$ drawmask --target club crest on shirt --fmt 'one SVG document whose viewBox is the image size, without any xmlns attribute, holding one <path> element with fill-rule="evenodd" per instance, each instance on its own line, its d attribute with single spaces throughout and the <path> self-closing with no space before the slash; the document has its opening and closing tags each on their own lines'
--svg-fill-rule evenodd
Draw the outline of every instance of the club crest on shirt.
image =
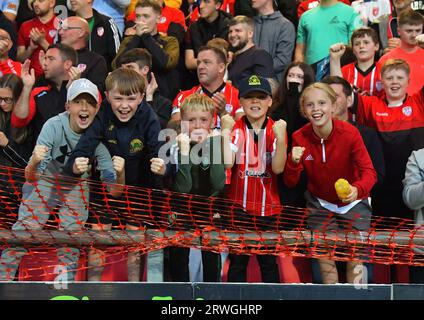
<svg viewBox="0 0 424 320">
<path fill-rule="evenodd" d="M 231 113 L 233 109 L 233 105 L 229 104 L 226 104 L 225 107 L 225 109 L 227 113 Z"/>
<path fill-rule="evenodd" d="M 137 153 L 141 151 L 142 150 L 144 146 L 141 140 L 137 139 L 133 139 L 130 143 L 130 153 Z"/>
<path fill-rule="evenodd" d="M 49 30 L 49 35 L 52 39 L 53 38 L 56 36 L 57 32 L 57 30 L 51 29 L 53 30 Z"/>
<path fill-rule="evenodd" d="M 166 17 L 165 16 L 161 16 L 159 22 L 161 24 L 165 23 L 166 21 Z"/>
<path fill-rule="evenodd" d="M 97 29 L 97 33 L 99 37 L 102 37 L 104 34 L 104 28 L 102 27 L 98 27 Z"/>
<path fill-rule="evenodd" d="M 405 116 L 409 116 L 408 117 L 412 115 L 412 107 L 410 106 L 406 106 L 402 108 L 402 112 Z"/>
<path fill-rule="evenodd" d="M 377 91 L 381 91 L 383 88 L 381 81 L 376 81 L 375 85 L 377 90 Z"/>
</svg>

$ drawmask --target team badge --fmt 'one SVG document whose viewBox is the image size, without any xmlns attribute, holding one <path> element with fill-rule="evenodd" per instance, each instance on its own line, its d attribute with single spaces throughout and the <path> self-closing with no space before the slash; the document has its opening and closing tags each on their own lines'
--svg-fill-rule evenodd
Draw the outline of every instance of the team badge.
<svg viewBox="0 0 424 320">
<path fill-rule="evenodd" d="M 110 124 L 109 128 L 108 126 L 108 131 L 113 131 L 114 127 L 115 128 L 114 124 Z"/>
<path fill-rule="evenodd" d="M 97 27 L 97 33 L 99 37 L 102 37 L 104 34 L 104 28 L 103 27 L 99 27 L 98 29 Z"/>
<path fill-rule="evenodd" d="M 161 24 L 165 23 L 166 21 L 166 17 L 162 16 L 161 15 L 159 22 Z"/>
<path fill-rule="evenodd" d="M 231 113 L 233 109 L 233 105 L 230 104 L 226 104 L 225 109 L 227 113 Z"/>
<path fill-rule="evenodd" d="M 412 108 L 409 106 L 404 107 L 402 108 L 402 112 L 404 115 L 409 117 L 410 115 L 411 117 L 412 112 Z"/>
<path fill-rule="evenodd" d="M 379 12 L 379 8 L 380 7 L 376 6 L 374 8 L 373 6 L 372 13 L 374 17 L 377 17 Z"/>
<path fill-rule="evenodd" d="M 375 83 L 377 91 L 381 91 L 383 88 L 381 81 L 376 81 L 376 85 Z"/>
<path fill-rule="evenodd" d="M 56 36 L 57 33 L 57 30 L 52 30 L 54 29 L 50 30 L 49 31 L 49 35 L 52 39 L 53 38 Z"/>
<path fill-rule="evenodd" d="M 130 153 L 136 153 L 140 152 L 143 148 L 144 145 L 143 144 L 141 140 L 137 139 L 133 139 L 130 143 Z"/>
<path fill-rule="evenodd" d="M 248 81 L 248 85 L 250 86 L 254 86 L 261 85 L 260 79 L 255 75 L 254 75 L 250 77 Z"/>
<path fill-rule="evenodd" d="M 88 65 L 84 64 L 80 63 L 82 64 L 78 64 L 77 68 L 78 66 L 78 68 L 81 72 L 81 73 L 85 71 L 87 66 Z"/>
</svg>

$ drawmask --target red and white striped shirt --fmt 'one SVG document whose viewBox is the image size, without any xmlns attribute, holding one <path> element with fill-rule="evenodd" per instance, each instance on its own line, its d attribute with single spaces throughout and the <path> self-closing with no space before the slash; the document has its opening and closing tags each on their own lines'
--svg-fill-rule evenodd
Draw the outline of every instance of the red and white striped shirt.
<svg viewBox="0 0 424 320">
<path fill-rule="evenodd" d="M 281 213 L 280 201 L 278 193 L 277 181 L 277 177 L 272 171 L 271 161 L 275 153 L 276 141 L 272 127 L 275 121 L 268 117 L 259 134 L 256 134 L 251 127 L 245 116 L 236 122 L 233 130 L 232 143 L 232 149 L 236 156 L 235 163 L 232 170 L 231 181 L 228 197 L 233 200 L 240 201 L 244 209 L 249 213 L 253 215 L 266 216 Z"/>
<path fill-rule="evenodd" d="M 227 83 L 221 88 L 220 92 L 224 94 L 226 99 L 226 106 L 225 106 L 227 113 L 231 115 L 234 119 L 236 113 L 244 111 L 243 110 L 240 105 L 238 96 L 239 92 L 237 88 L 228 83 Z M 181 105 L 185 98 L 195 93 L 199 90 L 199 93 L 209 96 L 214 93 L 206 93 L 201 84 L 188 90 L 180 92 L 173 101 L 172 114 L 179 112 Z M 220 128 L 220 119 L 215 111 L 214 118 L 214 123 L 217 128 Z"/>
<path fill-rule="evenodd" d="M 351 63 L 342 67 L 342 72 L 343 78 L 347 80 L 350 84 L 361 90 L 361 93 L 366 93 L 370 95 L 381 96 L 383 89 L 381 81 L 380 68 L 380 64 L 373 64 L 369 69 L 364 72 L 358 68 L 356 63 Z"/>
</svg>

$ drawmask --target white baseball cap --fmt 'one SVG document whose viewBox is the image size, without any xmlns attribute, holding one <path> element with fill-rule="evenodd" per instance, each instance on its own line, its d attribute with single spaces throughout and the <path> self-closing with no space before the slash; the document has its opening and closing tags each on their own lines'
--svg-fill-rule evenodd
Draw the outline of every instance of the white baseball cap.
<svg viewBox="0 0 424 320">
<path fill-rule="evenodd" d="M 74 80 L 69 87 L 67 93 L 67 102 L 71 101 L 76 98 L 79 94 L 85 93 L 89 94 L 94 98 L 96 102 L 99 102 L 100 95 L 97 86 L 89 80 L 84 78 L 79 78 L 81 79 Z"/>
</svg>

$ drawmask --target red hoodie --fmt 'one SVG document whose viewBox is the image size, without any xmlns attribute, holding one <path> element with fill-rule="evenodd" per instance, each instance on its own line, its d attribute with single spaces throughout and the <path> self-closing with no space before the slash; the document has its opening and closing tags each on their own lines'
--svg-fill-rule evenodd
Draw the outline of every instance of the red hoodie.
<svg viewBox="0 0 424 320">
<path fill-rule="evenodd" d="M 358 199 L 363 199 L 368 197 L 370 191 L 376 182 L 376 174 L 360 133 L 354 126 L 346 122 L 333 119 L 333 130 L 327 139 L 320 139 L 314 132 L 310 123 L 293 133 L 293 146 L 300 146 L 305 148 L 301 161 L 297 164 L 291 160 L 291 153 L 289 154 L 283 176 L 285 184 L 289 187 L 294 187 L 298 183 L 301 172 L 306 169 L 308 181 L 307 188 L 314 196 L 340 206 L 347 205 L 340 201 L 335 190 L 334 184 L 339 178 L 343 178 L 358 189 Z"/>
</svg>

